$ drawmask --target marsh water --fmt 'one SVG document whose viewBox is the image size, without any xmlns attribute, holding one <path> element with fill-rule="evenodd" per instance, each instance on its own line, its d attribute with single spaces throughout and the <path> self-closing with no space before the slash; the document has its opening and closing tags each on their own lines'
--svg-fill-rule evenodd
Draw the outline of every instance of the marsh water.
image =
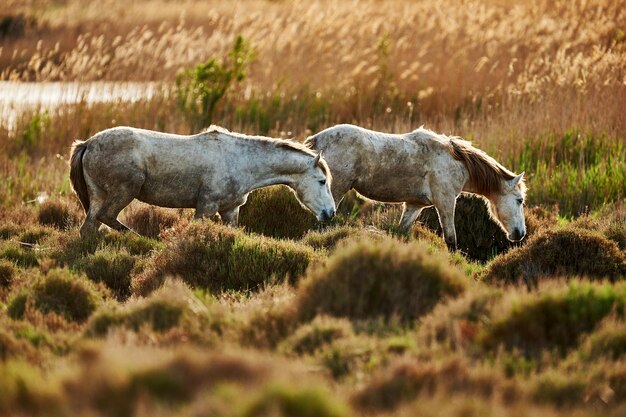
<svg viewBox="0 0 626 417">
<path fill-rule="evenodd" d="M 85 102 L 89 104 L 106 102 L 129 101 L 134 101 L 151 98 L 161 90 L 161 85 L 157 83 L 123 82 L 20 82 L 0 81 L 0 126 L 12 130 L 20 113 L 30 110 L 38 109 L 42 110 L 51 109 L 58 105 Z"/>
</svg>

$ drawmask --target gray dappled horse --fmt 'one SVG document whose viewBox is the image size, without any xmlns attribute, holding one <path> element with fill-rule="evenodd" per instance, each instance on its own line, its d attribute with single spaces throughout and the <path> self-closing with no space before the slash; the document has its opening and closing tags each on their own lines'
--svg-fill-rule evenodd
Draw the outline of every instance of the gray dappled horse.
<svg viewBox="0 0 626 417">
<path fill-rule="evenodd" d="M 80 229 L 81 237 L 96 232 L 101 222 L 116 230 L 129 230 L 117 220 L 118 213 L 135 199 L 158 206 L 177 208 L 195 208 L 195 218 L 210 217 L 218 213 L 227 224 L 237 225 L 240 206 L 246 203 L 248 194 L 255 189 L 276 184 L 284 184 L 292 189 L 301 203 L 321 220 L 330 219 L 335 213 L 335 206 L 330 190 L 331 178 L 327 164 L 319 155 L 303 145 L 292 141 L 232 133 L 224 129 L 213 126 L 206 131 L 195 135 L 185 136 L 151 131 L 128 127 L 117 127 L 102 131 L 85 141 L 76 141 L 71 149 L 70 178 L 73 189 L 77 194 L 86 213 L 86 219 Z"/>
<path fill-rule="evenodd" d="M 523 206 L 526 189 L 523 179 L 524 173 L 515 175 L 485 153 L 460 138 L 441 135 L 422 128 L 403 134 L 389 134 L 373 131 L 350 125 L 338 125 L 322 131 L 308 138 L 304 143 L 322 154 L 329 165 L 333 178 L 332 192 L 337 206 L 347 191 L 354 189 L 361 195 L 374 200 L 393 203 L 405 203 L 400 225 L 405 230 L 409 229 L 424 207 L 434 206 L 438 214 L 448 248 L 456 249 L 456 235 L 454 221 L 456 200 L 461 192 L 473 193 L 484 197 L 492 217 L 506 233 L 509 240 L 516 241 L 522 240 L 526 233 Z"/>
</svg>

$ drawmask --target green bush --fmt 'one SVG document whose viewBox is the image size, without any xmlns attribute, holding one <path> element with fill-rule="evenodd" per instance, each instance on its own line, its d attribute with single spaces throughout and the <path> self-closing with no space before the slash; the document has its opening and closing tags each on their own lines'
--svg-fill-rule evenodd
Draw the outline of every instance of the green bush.
<svg viewBox="0 0 626 417">
<path fill-rule="evenodd" d="M 623 315 L 626 302 L 626 283 L 611 284 L 607 283 L 572 282 L 567 286 L 544 290 L 538 295 L 524 297 L 521 301 L 503 307 L 505 311 L 496 317 L 492 317 L 492 322 L 479 337 L 480 343 L 484 348 L 494 351 L 501 345 L 510 350 L 517 349 L 528 356 L 539 357 L 546 352 L 554 352 L 563 355 L 570 349 L 578 344 L 581 336 L 592 331 L 600 321 L 613 311 Z"/>
<path fill-rule="evenodd" d="M 324 264 L 311 269 L 298 289 L 297 303 L 302 319 L 309 320 L 319 313 L 354 319 L 365 319 L 383 317 L 386 321 L 396 317 L 405 322 L 414 320 L 429 312 L 441 300 L 458 296 L 464 291 L 467 285 L 466 279 L 461 271 L 451 263 L 447 253 L 431 252 L 423 242 L 404 243 L 391 238 L 382 238 L 378 240 L 365 239 L 337 250 Z"/>
<path fill-rule="evenodd" d="M 192 69 L 186 69 L 177 75 L 175 92 L 179 107 L 189 119 L 193 130 L 207 126 L 212 122 L 214 112 L 218 103 L 227 92 L 233 83 L 239 83 L 245 78 L 247 69 L 254 58 L 254 50 L 242 36 L 237 36 L 227 59 L 220 61 L 214 57 Z"/>
<path fill-rule="evenodd" d="M 12 262 L 20 267 L 27 268 L 34 267 L 39 264 L 39 258 L 37 252 L 29 249 L 25 249 L 19 246 L 11 245 L 12 246 L 7 246 L 0 250 L 0 259 L 5 259 Z"/>
<path fill-rule="evenodd" d="M 130 295 L 131 283 L 131 272 L 135 265 L 136 259 L 124 251 L 101 250 L 80 259 L 74 264 L 74 268 L 85 273 L 91 281 L 104 283 L 108 288 L 112 290 L 118 300 L 124 300 Z"/>
<path fill-rule="evenodd" d="M 239 230 L 209 221 L 192 223 L 188 227 L 177 232 L 164 250 L 154 256 L 151 262 L 151 267 L 133 279 L 133 292 L 144 295 L 159 287 L 167 276 L 177 276 L 194 288 L 204 288 L 212 291 L 235 290 L 251 290 L 287 277 L 292 283 L 303 274 L 310 262 L 318 256 L 310 247 L 295 242 L 271 239 L 260 236 L 248 235 Z"/>
<path fill-rule="evenodd" d="M 68 321 L 83 322 L 90 316 L 100 302 L 101 297 L 92 283 L 82 277 L 74 275 L 63 269 L 54 269 L 36 281 L 32 287 L 16 295 L 9 303 L 8 313 L 11 318 L 22 318 L 30 303 L 38 310 L 44 313 L 52 312 L 61 315 Z"/>
<path fill-rule="evenodd" d="M 247 231 L 277 238 L 300 238 L 317 224 L 315 216 L 300 205 L 292 191 L 285 186 L 274 186 L 259 189 L 251 193 L 246 204 L 240 209 L 239 225 L 245 227 Z"/>
<path fill-rule="evenodd" d="M 605 320 L 598 329 L 589 335 L 581 347 L 579 356 L 586 360 L 593 361 L 603 358 L 607 358 L 611 360 L 618 360 L 626 355 L 626 323 L 622 320 Z"/>
<path fill-rule="evenodd" d="M 272 416 L 289 417 L 339 417 L 348 415 L 348 410 L 346 406 L 334 399 L 332 395 L 326 391 L 318 388 L 308 388 L 304 389 L 283 385 L 274 385 L 267 389 L 246 408 L 242 414 L 242 417 L 268 417 Z"/>
<path fill-rule="evenodd" d="M 536 284 L 539 278 L 553 276 L 585 276 L 591 278 L 608 278 L 612 280 L 616 280 L 626 276 L 626 254 L 619 250 L 616 243 L 609 240 L 597 233 L 577 228 L 568 227 L 561 229 L 551 230 L 535 235 L 523 246 L 515 249 L 497 258 L 488 266 L 485 277 L 486 281 L 498 283 L 514 283 L 525 282 L 529 285 Z"/>
<path fill-rule="evenodd" d="M 585 392 L 587 388 L 587 383 L 581 379 L 555 372 L 549 372 L 540 376 L 531 384 L 530 391 L 531 398 L 536 402 L 549 404 L 560 407 L 581 404 L 585 403 Z"/>
</svg>

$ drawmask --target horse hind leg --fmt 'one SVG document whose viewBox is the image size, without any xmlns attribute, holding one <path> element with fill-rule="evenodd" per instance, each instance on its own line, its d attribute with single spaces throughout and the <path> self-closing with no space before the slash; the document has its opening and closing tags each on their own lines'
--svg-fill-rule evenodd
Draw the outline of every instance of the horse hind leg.
<svg viewBox="0 0 626 417">
<path fill-rule="evenodd" d="M 109 191 L 106 198 L 96 216 L 98 220 L 115 230 L 120 231 L 133 231 L 120 222 L 117 218 L 122 209 L 129 205 L 139 193 L 143 180 L 141 181 L 134 181 L 129 185 L 121 185 L 114 189 Z"/>
<path fill-rule="evenodd" d="M 447 246 L 450 251 L 456 251 L 457 247 L 457 243 L 455 227 L 454 222 L 455 204 L 443 206 L 435 206 L 439 217 L 440 222 L 443 232 L 445 241 Z"/>
<path fill-rule="evenodd" d="M 97 218 L 97 215 L 101 208 L 107 196 L 106 192 L 97 186 L 87 173 L 85 173 L 85 180 L 89 197 L 89 208 L 86 213 L 86 217 L 80 229 L 80 236 L 83 237 L 89 236 L 94 234 L 99 230 L 101 223 Z"/>
</svg>

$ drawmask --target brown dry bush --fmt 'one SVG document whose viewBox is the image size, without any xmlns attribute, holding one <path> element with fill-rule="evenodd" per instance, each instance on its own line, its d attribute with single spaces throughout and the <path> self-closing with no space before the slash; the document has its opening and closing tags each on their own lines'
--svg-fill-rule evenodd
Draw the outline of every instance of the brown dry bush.
<svg viewBox="0 0 626 417">
<path fill-rule="evenodd" d="M 5 289 L 11 287 L 13 282 L 16 271 L 14 264 L 8 260 L 0 259 L 0 289 Z"/>
<path fill-rule="evenodd" d="M 45 226 L 51 226 L 61 230 L 66 230 L 78 224 L 79 214 L 79 208 L 74 204 L 70 204 L 65 201 L 59 200 L 47 200 L 39 206 L 37 215 L 39 223 Z"/>
<path fill-rule="evenodd" d="M 298 288 L 297 305 L 303 320 L 311 319 L 318 313 L 354 319 L 363 319 L 383 317 L 386 321 L 395 318 L 408 322 L 420 318 L 442 300 L 455 297 L 463 293 L 468 284 L 467 279 L 459 269 L 451 264 L 447 254 L 430 251 L 426 245 L 420 242 L 406 243 L 390 238 L 378 240 L 365 239 L 337 250 L 323 265 L 313 266 L 307 273 L 307 277 Z"/>
<path fill-rule="evenodd" d="M 310 247 L 291 241 L 271 239 L 262 236 L 248 235 L 241 230 L 207 221 L 182 225 L 178 230 L 173 231 L 164 250 L 154 255 L 149 268 L 133 278 L 133 293 L 144 295 L 159 287 L 167 276 L 180 277 L 189 285 L 195 288 L 204 288 L 216 292 L 227 290 L 254 290 L 266 284 L 287 278 L 293 283 L 303 274 L 310 262 L 316 260 L 318 256 Z"/>
<path fill-rule="evenodd" d="M 131 273 L 138 259 L 123 251 L 115 251 L 108 249 L 97 251 L 93 254 L 81 258 L 73 264 L 73 269 L 84 272 L 89 279 L 94 282 L 101 282 L 111 290 L 118 300 L 124 300 L 130 296 L 131 290 Z"/>
<path fill-rule="evenodd" d="M 494 371 L 482 372 L 471 368 L 460 359 L 452 359 L 442 363 L 421 363 L 416 360 L 403 359 L 375 378 L 363 389 L 358 392 L 353 398 L 353 403 L 363 411 L 376 411 L 392 410 L 404 402 L 410 401 L 421 396 L 429 397 L 437 393 L 448 395 L 464 394 L 489 399 L 495 397 L 498 392 L 506 389 L 506 384 L 501 375 Z M 514 393 L 511 387 L 506 395 L 510 397 Z"/>
<path fill-rule="evenodd" d="M 568 227 L 560 229 L 553 229 L 537 234 L 528 240 L 524 245 L 496 258 L 489 264 L 485 276 L 487 282 L 503 284 L 512 284 L 525 282 L 529 287 L 535 285 L 539 279 L 552 276 L 584 276 L 594 279 L 608 278 L 612 280 L 618 280 L 626 276 L 626 254 L 619 249 L 616 244 L 597 233 L 579 228 Z"/>
<path fill-rule="evenodd" d="M 134 231 L 143 236 L 151 238 L 157 238 L 162 231 L 171 227 L 179 220 L 180 216 L 172 210 L 146 205 L 142 205 L 129 208 L 124 213 L 125 224 Z"/>
</svg>

